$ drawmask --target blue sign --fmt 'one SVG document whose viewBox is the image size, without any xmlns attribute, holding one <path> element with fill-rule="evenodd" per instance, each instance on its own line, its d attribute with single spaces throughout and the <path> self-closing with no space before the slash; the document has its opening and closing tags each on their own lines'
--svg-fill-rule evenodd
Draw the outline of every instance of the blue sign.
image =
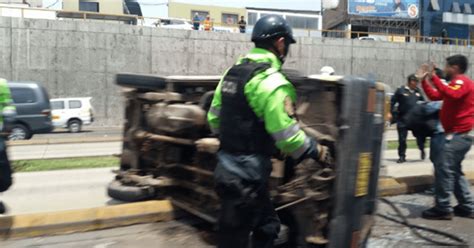
<svg viewBox="0 0 474 248">
<path fill-rule="evenodd" d="M 348 0 L 348 10 L 349 14 L 354 15 L 382 17 L 405 18 L 417 18 L 419 15 L 419 0 Z"/>
</svg>

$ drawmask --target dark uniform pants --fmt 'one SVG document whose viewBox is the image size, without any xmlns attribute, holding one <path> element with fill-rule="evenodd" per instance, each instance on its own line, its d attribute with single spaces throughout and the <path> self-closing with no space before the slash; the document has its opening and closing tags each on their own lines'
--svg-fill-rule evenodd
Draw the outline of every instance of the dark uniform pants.
<svg viewBox="0 0 474 248">
<path fill-rule="evenodd" d="M 271 171 L 271 163 L 270 158 L 256 155 L 242 155 L 236 156 L 223 152 L 218 153 L 219 162 L 215 171 L 216 191 L 220 198 L 221 205 L 218 225 L 218 248 L 247 248 L 251 243 L 251 247 L 260 248 L 268 248 L 273 247 L 273 242 L 278 236 L 280 226 L 280 222 L 272 204 L 266 183 Z"/>
<path fill-rule="evenodd" d="M 405 158 L 406 156 L 407 142 L 407 137 L 409 129 L 408 129 L 404 123 L 398 121 L 397 125 L 398 139 L 399 143 L 398 150 L 398 154 L 400 158 Z M 424 135 L 419 134 L 413 131 L 412 132 L 414 136 L 415 136 L 418 148 L 422 151 L 424 150 L 425 146 L 426 136 Z"/>
<path fill-rule="evenodd" d="M 0 192 L 3 192 L 7 190 L 12 184 L 12 173 L 9 161 L 7 155 L 6 150 L 6 146 L 5 141 L 3 137 L 0 137 Z"/>
</svg>

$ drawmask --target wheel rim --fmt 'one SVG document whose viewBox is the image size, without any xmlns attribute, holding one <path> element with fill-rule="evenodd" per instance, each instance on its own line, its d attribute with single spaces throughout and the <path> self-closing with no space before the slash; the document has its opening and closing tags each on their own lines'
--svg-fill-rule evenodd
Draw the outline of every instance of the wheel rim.
<svg viewBox="0 0 474 248">
<path fill-rule="evenodd" d="M 16 127 L 12 129 L 10 134 L 9 137 L 10 140 L 22 140 L 26 139 L 26 131 L 22 128 Z"/>
<path fill-rule="evenodd" d="M 70 127 L 71 132 L 79 132 L 80 128 L 80 125 L 77 123 L 72 123 L 71 122 Z"/>
</svg>

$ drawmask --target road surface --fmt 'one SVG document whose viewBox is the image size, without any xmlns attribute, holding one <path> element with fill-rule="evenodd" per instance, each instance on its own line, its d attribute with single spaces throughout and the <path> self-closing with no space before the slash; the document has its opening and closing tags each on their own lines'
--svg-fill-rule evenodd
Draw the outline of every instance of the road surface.
<svg viewBox="0 0 474 248">
<path fill-rule="evenodd" d="M 411 223 L 427 227 L 433 228 L 453 234 L 457 235 L 469 242 L 469 247 L 474 247 L 474 219 L 456 217 L 451 221 L 445 221 L 425 220 L 420 217 L 422 211 L 432 206 L 433 202 L 433 196 L 426 194 L 410 194 L 391 197 L 388 198 L 398 206 Z M 369 247 L 382 247 L 386 248 L 393 247 L 437 247 L 417 238 L 405 227 L 399 224 L 394 223 L 378 217 L 376 221 L 376 226 L 372 231 L 372 238 L 369 243 Z M 379 207 L 378 212 L 397 218 L 394 212 L 387 205 L 379 203 Z M 425 232 L 421 232 L 425 235 L 433 239 L 446 242 L 451 242 L 453 241 Z M 471 192 L 474 192 L 474 187 L 471 187 Z M 457 203 L 453 198 L 452 203 Z"/>
<path fill-rule="evenodd" d="M 14 173 L 14 185 L 7 191 L 0 195 L 0 200 L 4 201 L 9 209 L 9 214 L 16 214 L 46 212 L 97 207 L 118 203 L 109 198 L 106 193 L 107 184 L 111 182 L 115 175 L 111 172 L 113 168 L 100 168 L 98 169 L 83 169 L 40 172 Z"/>
<path fill-rule="evenodd" d="M 108 204 L 110 199 L 105 194 L 106 185 L 112 180 L 114 174 L 110 173 L 113 168 L 69 170 L 43 172 L 36 172 L 14 173 L 14 184 L 10 190 L 0 195 L 0 199 L 3 199 L 9 206 L 12 214 L 35 212 L 54 211 L 90 207 L 102 206 Z M 428 175 L 432 173 L 433 167 L 429 160 L 421 161 L 417 159 L 418 151 L 410 149 L 408 152 L 408 162 L 401 164 L 395 163 L 397 156 L 395 151 L 386 151 L 383 171 L 387 176 L 398 177 L 422 175 Z M 474 171 L 474 149 L 471 150 L 463 165 L 464 171 Z M 80 145 L 71 146 L 72 151 L 86 153 L 86 149 L 82 150 Z M 107 147 L 104 143 L 93 143 L 99 146 L 94 148 L 98 151 Z M 116 145 L 115 149 L 120 148 Z"/>
<path fill-rule="evenodd" d="M 116 142 L 103 142 L 85 143 L 63 144 L 53 144 L 31 145 L 8 146 L 9 158 L 12 160 L 42 159 L 60 158 L 79 157 L 102 156 L 107 156 L 121 153 L 122 147 L 122 142 L 114 141 Z"/>
<path fill-rule="evenodd" d="M 17 240 L 0 241 L 1 247 L 10 248 L 22 248 L 26 247 L 47 248 L 121 248 L 161 247 L 178 248 L 204 248 L 215 247 L 215 233 L 200 220 L 188 216 L 180 220 L 159 223 L 145 224 L 98 231 L 65 235 Z M 427 226 L 458 235 L 468 241 L 471 247 L 474 246 L 474 237 L 471 232 L 474 228 L 474 220 L 456 217 L 451 221 L 438 221 L 426 220 L 419 218 L 421 211 L 432 205 L 432 195 L 415 194 L 392 197 L 388 198 L 394 202 L 409 219 L 413 223 L 420 225 Z M 377 216 L 368 245 L 369 248 L 428 247 L 438 247 L 414 237 L 406 227 L 385 220 Z M 386 205 L 379 205 L 379 212 L 393 217 L 393 213 Z M 449 241 L 440 237 L 429 234 L 424 234 L 436 240 Z"/>
<path fill-rule="evenodd" d="M 81 138 L 82 137 L 122 137 L 123 129 L 120 127 L 84 127 L 83 131 L 79 133 L 70 133 L 65 129 L 56 129 L 54 132 L 45 134 L 37 134 L 32 137 L 32 140 L 53 139 Z"/>
</svg>

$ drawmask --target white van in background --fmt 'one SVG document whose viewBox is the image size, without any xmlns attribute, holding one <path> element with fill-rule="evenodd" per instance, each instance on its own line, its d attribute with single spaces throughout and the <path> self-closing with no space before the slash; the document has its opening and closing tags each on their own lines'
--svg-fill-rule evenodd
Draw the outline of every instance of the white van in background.
<svg viewBox="0 0 474 248">
<path fill-rule="evenodd" d="M 81 131 L 83 125 L 90 125 L 94 120 L 94 111 L 92 106 L 90 102 L 91 96 L 86 98 L 59 98 L 50 100 L 52 111 L 52 122 L 55 127 L 63 128 L 67 128 L 72 133 L 76 133 Z"/>
</svg>

